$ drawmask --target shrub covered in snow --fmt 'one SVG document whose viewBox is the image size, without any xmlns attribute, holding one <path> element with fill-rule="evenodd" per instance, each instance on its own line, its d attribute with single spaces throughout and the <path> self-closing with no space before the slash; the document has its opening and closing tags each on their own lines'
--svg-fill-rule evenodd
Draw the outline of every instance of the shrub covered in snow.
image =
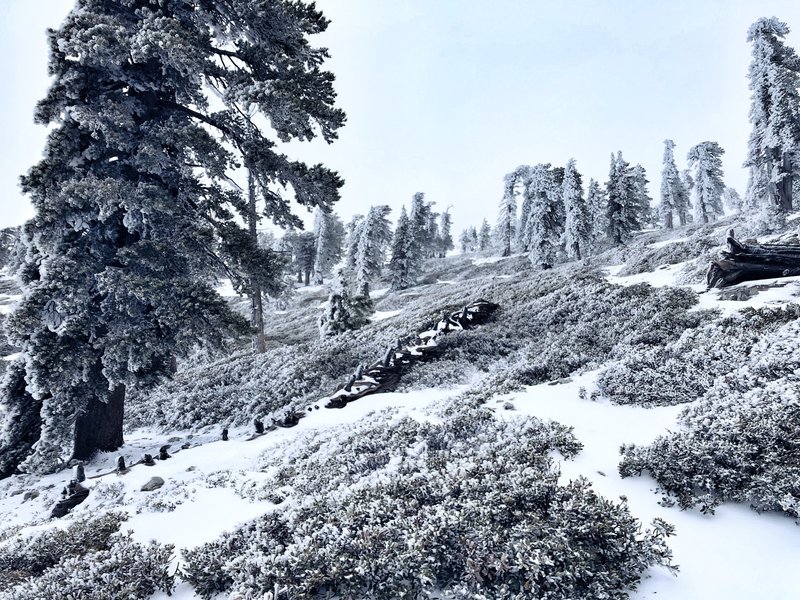
<svg viewBox="0 0 800 600">
<path fill-rule="evenodd" d="M 601 275 L 581 267 L 567 267 L 516 280 L 481 280 L 431 286 L 414 296 L 402 293 L 383 300 L 385 310 L 397 307 L 388 302 L 397 301 L 403 310 L 398 316 L 318 342 L 271 349 L 260 355 L 245 352 L 186 369 L 150 395 L 132 395 L 126 410 L 131 425 L 158 425 L 171 429 L 195 428 L 210 425 L 243 424 L 257 417 L 279 416 L 287 409 L 302 410 L 330 392 L 361 364 L 367 364 L 383 356 L 387 346 L 429 328 L 445 310 L 456 310 L 469 301 L 484 298 L 501 305 L 493 321 L 469 331 L 452 333 L 440 339 L 441 359 L 469 364 L 472 372 L 505 369 L 505 376 L 520 384 L 533 384 L 560 378 L 588 365 L 596 366 L 631 346 L 656 345 L 672 340 L 684 330 L 702 324 L 705 313 L 688 311 L 697 302 L 695 293 L 687 289 L 653 288 L 645 284 L 623 287 L 609 284 Z M 467 380 L 455 373 L 443 379 L 442 386 Z M 427 379 L 435 366 L 419 375 Z"/>
<path fill-rule="evenodd" d="M 800 317 L 800 305 L 789 305 L 782 308 L 745 309 L 738 314 L 684 332 L 678 339 L 663 346 L 648 347 L 644 346 L 631 351 L 624 359 L 603 371 L 598 378 L 598 386 L 603 395 L 620 404 L 637 404 L 647 406 L 673 405 L 692 401 L 702 396 L 713 384 L 716 378 L 733 371 L 749 356 L 761 338 Z"/>
<path fill-rule="evenodd" d="M 173 587 L 173 577 L 167 569 L 174 548 L 153 543 L 147 546 L 133 542 L 129 536 L 118 533 L 121 523 L 128 517 L 118 513 L 108 513 L 100 517 L 77 521 L 64 529 L 55 527 L 28 537 L 14 537 L 0 547 L 0 600 L 27 600 L 33 598 L 61 599 L 86 598 L 109 600 L 147 598 L 158 590 L 171 591 Z"/>
<path fill-rule="evenodd" d="M 623 476 L 637 475 L 646 470 L 656 479 L 663 490 L 675 497 L 682 508 L 699 504 L 705 512 L 727 500 L 748 502 L 757 510 L 783 511 L 795 517 L 800 516 L 800 396 L 800 320 L 793 320 L 766 336 L 754 345 L 749 353 L 732 359 L 740 365 L 736 370 L 718 378 L 702 398 L 687 408 L 680 417 L 681 431 L 657 438 L 651 445 L 642 447 L 632 445 L 624 447 L 620 471 Z"/>
<path fill-rule="evenodd" d="M 565 427 L 532 419 L 500 420 L 483 408 L 462 410 L 436 424 L 406 418 L 396 422 L 357 426 L 347 435 L 294 446 L 295 452 L 286 463 L 267 457 L 264 467 L 273 477 L 259 492 L 281 496 L 277 510 L 215 541 L 185 553 L 187 578 L 205 599 L 220 591 L 251 598 L 273 591 L 276 586 L 293 598 L 341 597 L 408 598 L 436 597 L 501 599 L 524 596 L 542 598 L 624 598 L 649 565 L 670 563 L 670 553 L 664 542 L 672 528 L 662 523 L 643 531 L 626 506 L 597 496 L 583 479 L 559 487 L 548 453 L 555 450 L 572 457 L 581 447 Z"/>
</svg>

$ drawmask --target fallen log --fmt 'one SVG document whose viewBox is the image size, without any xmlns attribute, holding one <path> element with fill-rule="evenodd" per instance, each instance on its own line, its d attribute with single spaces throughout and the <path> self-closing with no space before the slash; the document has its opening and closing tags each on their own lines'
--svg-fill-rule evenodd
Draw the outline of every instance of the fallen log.
<svg viewBox="0 0 800 600">
<path fill-rule="evenodd" d="M 427 360 L 439 354 L 440 350 L 436 342 L 437 337 L 485 323 L 499 306 L 484 300 L 479 300 L 471 304 L 464 306 L 461 310 L 450 313 L 445 312 L 432 329 L 420 333 L 409 343 L 398 340 L 395 346 L 388 348 L 383 358 L 366 368 L 360 367 L 345 384 L 340 384 L 331 396 L 324 400 L 326 408 L 344 408 L 348 403 L 367 395 L 393 391 L 399 383 L 403 369 L 409 367 L 418 361 Z"/>
<path fill-rule="evenodd" d="M 711 262 L 706 274 L 707 288 L 722 288 L 734 285 L 745 281 L 800 275 L 800 245 L 743 243 L 736 240 L 731 232 L 727 239 L 727 249 L 720 253 L 721 259 Z"/>
</svg>

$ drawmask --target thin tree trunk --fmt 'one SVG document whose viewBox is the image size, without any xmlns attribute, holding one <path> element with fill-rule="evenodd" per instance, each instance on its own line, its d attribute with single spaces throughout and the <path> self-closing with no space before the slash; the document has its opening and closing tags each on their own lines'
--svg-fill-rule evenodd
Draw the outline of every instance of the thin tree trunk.
<svg viewBox="0 0 800 600">
<path fill-rule="evenodd" d="M 309 286 L 310 285 L 310 281 L 311 271 L 306 269 L 304 277 L 304 282 L 305 286 Z"/>
<path fill-rule="evenodd" d="M 173 375 L 177 373 L 177 360 L 175 356 L 171 355 L 169 359 L 169 371 L 171 375 Z"/>
<path fill-rule="evenodd" d="M 98 396 L 94 396 L 90 399 L 85 411 L 79 415 L 76 421 L 73 454 L 73 459 L 88 460 L 97 451 L 114 451 L 123 445 L 123 435 L 122 431 L 126 388 L 125 384 L 119 384 L 109 393 L 106 403 Z"/>
<path fill-rule="evenodd" d="M 256 278 L 251 276 L 250 286 L 251 290 L 251 325 L 255 328 L 255 332 L 253 340 L 253 348 L 256 353 L 263 353 L 265 350 L 265 340 L 263 311 L 262 290 Z M 258 245 L 255 181 L 251 171 L 248 168 L 248 224 L 250 237 L 254 246 Z"/>
<path fill-rule="evenodd" d="M 793 183 L 791 158 L 789 152 L 783 152 L 783 158 L 782 168 L 783 178 L 779 187 L 778 185 L 779 203 L 780 209 L 785 213 L 791 212 L 793 208 L 792 188 Z"/>
</svg>

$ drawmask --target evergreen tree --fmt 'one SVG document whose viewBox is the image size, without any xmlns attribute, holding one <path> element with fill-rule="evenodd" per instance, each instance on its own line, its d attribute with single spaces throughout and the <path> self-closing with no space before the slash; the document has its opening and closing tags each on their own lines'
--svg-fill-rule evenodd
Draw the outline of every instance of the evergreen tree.
<svg viewBox="0 0 800 600">
<path fill-rule="evenodd" d="M 623 159 L 620 151 L 615 156 L 612 152 L 609 179 L 606 185 L 607 189 L 607 210 L 608 236 L 614 245 L 618 245 L 626 243 L 630 240 L 634 232 L 642 229 L 643 221 L 640 201 L 637 197 L 634 173 L 628 162 Z"/>
<path fill-rule="evenodd" d="M 355 261 L 355 297 L 369 297 L 369 283 L 380 276 L 384 264 L 386 247 L 392 236 L 389 222 L 387 218 L 392 209 L 386 205 L 371 207 L 361 227 Z"/>
<path fill-rule="evenodd" d="M 432 209 L 433 203 L 425 202 L 423 192 L 414 193 L 412 200 L 409 218 L 410 222 L 410 230 L 413 241 L 412 251 L 416 254 L 416 259 L 420 264 L 426 259 L 435 256 L 436 248 L 436 235 L 431 226 L 435 221 L 435 214 Z"/>
<path fill-rule="evenodd" d="M 800 60 L 794 50 L 784 44 L 782 40 L 789 32 L 788 25 L 775 17 L 758 19 L 749 29 L 747 39 L 752 45 L 752 61 L 749 68 L 749 87 L 752 93 L 751 97 L 750 120 L 753 128 L 749 138 L 748 153 L 745 166 L 762 173 L 750 178 L 755 187 L 748 189 L 747 196 L 764 200 L 751 203 L 773 203 L 779 212 L 786 213 L 793 209 L 792 191 L 794 178 L 800 170 L 800 91 Z"/>
<path fill-rule="evenodd" d="M 405 207 L 402 207 L 397 226 L 395 230 L 392 242 L 392 251 L 388 269 L 390 274 L 391 289 L 396 291 L 406 289 L 415 285 L 420 266 L 413 249 L 413 240 L 411 232 L 411 223 L 408 217 Z"/>
<path fill-rule="evenodd" d="M 342 245 L 344 237 L 344 227 L 340 219 L 335 213 L 326 211 L 319 207 L 315 210 L 313 232 L 315 239 L 315 261 L 313 269 L 314 283 L 318 285 L 322 284 L 326 275 L 330 274 L 332 267 L 342 258 Z"/>
<path fill-rule="evenodd" d="M 497 237 L 498 246 L 501 252 L 501 256 L 511 256 L 512 243 L 516 237 L 517 204 L 518 184 L 520 180 L 520 173 L 519 168 L 517 170 L 504 176 L 504 191 L 501 203 L 498 221 L 495 229 Z"/>
<path fill-rule="evenodd" d="M 324 306 L 318 322 L 321 338 L 331 337 L 342 333 L 346 331 L 360 328 L 369 322 L 369 315 L 374 312 L 372 302 L 368 295 L 353 297 L 349 292 L 344 271 L 340 269 L 337 273 L 333 288 Z"/>
<path fill-rule="evenodd" d="M 725 187 L 723 194 L 723 204 L 729 214 L 741 212 L 743 202 L 741 197 L 735 189 L 731 187 Z"/>
<path fill-rule="evenodd" d="M 85 460 L 96 450 L 112 450 L 122 445 L 122 422 L 126 385 L 148 385 L 169 373 L 170 359 L 200 341 L 221 343 L 226 332 L 247 331 L 245 324 L 214 291 L 212 277 L 224 267 L 233 279 L 248 281 L 260 276 L 265 286 L 280 276 L 267 270 L 281 261 L 257 245 L 235 215 L 246 221 L 248 202 L 243 189 L 229 184 L 242 156 L 264 201 L 264 215 L 280 225 L 300 224 L 291 211 L 291 198 L 308 207 L 329 206 L 338 199 L 339 176 L 324 168 L 291 161 L 277 150 L 275 141 L 308 140 L 318 134 L 332 142 L 345 117 L 334 105 L 333 76 L 320 68 L 327 51 L 311 47 L 306 36 L 324 31 L 328 22 L 313 5 L 289 1 L 210 0 L 203 2 L 81 0 L 57 31 L 49 32 L 51 87 L 36 109 L 36 122 L 52 126 L 43 158 L 22 180 L 23 189 L 31 198 L 38 215 L 25 226 L 29 246 L 24 299 L 9 320 L 9 335 L 25 356 L 24 389 L 6 379 L 5 394 L 41 403 L 39 439 L 21 468 L 40 471 L 56 469 L 72 457 Z M 212 111 L 206 97 L 207 86 L 215 88 L 225 108 Z M 273 129 L 261 131 L 249 117 L 250 110 Z M 6 449 L 17 442 L 6 438 Z"/>
<path fill-rule="evenodd" d="M 484 251 L 490 248 L 491 244 L 491 228 L 486 219 L 484 218 L 479 232 L 478 233 L 478 248 L 480 251 Z"/>
<path fill-rule="evenodd" d="M 665 147 L 664 152 L 661 185 L 661 201 L 659 205 L 659 211 L 666 229 L 674 229 L 674 214 L 678 215 L 680 224 L 685 226 L 688 209 L 688 197 L 674 159 L 675 143 L 667 138 L 664 142 Z"/>
<path fill-rule="evenodd" d="M 562 196 L 566 218 L 563 239 L 563 243 L 568 257 L 579 260 L 587 255 L 591 240 L 591 226 L 589 220 L 589 214 L 585 200 L 584 200 L 580 174 L 577 172 L 575 160 L 571 158 L 567 164 L 562 185 Z"/>
<path fill-rule="evenodd" d="M 452 219 L 448 208 L 440 215 L 439 231 L 440 233 L 438 247 L 438 258 L 445 258 L 448 251 L 454 249 L 454 244 L 451 231 L 452 227 Z"/>
<path fill-rule="evenodd" d="M 521 251 L 526 253 L 530 251 L 529 242 L 527 237 L 529 233 L 528 224 L 532 210 L 532 206 L 534 200 L 532 184 L 533 178 L 533 167 L 522 165 L 517 169 L 518 179 L 521 186 L 522 202 L 520 209 L 520 213 L 519 222 L 517 228 L 517 245 Z"/>
<path fill-rule="evenodd" d="M 651 225 L 657 225 L 657 220 L 654 216 L 651 204 L 653 199 L 649 196 L 647 188 L 649 181 L 646 176 L 646 172 L 643 166 L 637 164 L 633 167 L 632 174 L 633 182 L 634 202 L 639 219 L 642 226 Z"/>
<path fill-rule="evenodd" d="M 527 171 L 524 181 L 525 187 L 523 193 L 525 200 L 529 205 L 529 213 L 525 223 L 525 228 L 520 231 L 521 246 L 528 249 L 529 258 L 534 265 L 548 267 L 554 264 L 564 229 L 564 208 L 560 184 L 556 180 L 564 180 L 563 171 L 552 170 L 549 164 L 538 164 Z"/>
<path fill-rule="evenodd" d="M 724 213 L 722 205 L 722 197 L 725 187 L 723 182 L 722 157 L 724 150 L 715 142 L 706 141 L 699 144 L 690 149 L 687 158 L 689 165 L 694 171 L 694 186 L 695 208 L 697 220 L 706 223 L 713 221 Z"/>
<path fill-rule="evenodd" d="M 590 228 L 590 247 L 592 252 L 596 252 L 602 241 L 607 235 L 608 230 L 607 213 L 607 200 L 604 192 L 597 181 L 591 178 L 587 190 L 586 202 Z"/>
<path fill-rule="evenodd" d="M 351 272 L 355 270 L 357 253 L 364 217 L 363 215 L 354 215 L 350 222 L 346 225 L 345 252 L 345 269 Z"/>
</svg>

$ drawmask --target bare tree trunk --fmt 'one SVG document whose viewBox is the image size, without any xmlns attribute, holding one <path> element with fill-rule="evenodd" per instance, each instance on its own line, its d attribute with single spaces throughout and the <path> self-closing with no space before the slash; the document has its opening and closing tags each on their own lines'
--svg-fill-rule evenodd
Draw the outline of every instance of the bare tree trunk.
<svg viewBox="0 0 800 600">
<path fill-rule="evenodd" d="M 175 356 L 176 355 L 171 355 L 169 361 L 169 371 L 171 375 L 173 375 L 177 373 L 177 360 Z"/>
<path fill-rule="evenodd" d="M 85 411 L 79 415 L 76 421 L 73 454 L 73 459 L 88 460 L 97 451 L 114 451 L 123 445 L 123 435 L 122 430 L 126 389 L 125 384 L 118 384 L 109 394 L 106 402 L 96 395 L 90 398 Z"/>
<path fill-rule="evenodd" d="M 251 287 L 251 325 L 256 329 L 253 340 L 253 348 L 256 353 L 263 353 L 265 350 L 265 340 L 263 311 L 262 290 L 256 278 L 251 276 L 250 289 Z M 258 242 L 257 229 L 256 196 L 254 176 L 248 168 L 248 221 L 249 233 L 253 244 L 257 246 Z"/>
<path fill-rule="evenodd" d="M 674 228 L 673 219 L 673 214 L 671 211 L 665 214 L 665 228 L 670 230 Z"/>
<path fill-rule="evenodd" d="M 304 285 L 309 287 L 310 283 L 310 278 L 311 272 L 310 270 L 306 270 L 304 276 Z"/>
<path fill-rule="evenodd" d="M 793 183 L 791 157 L 789 152 L 784 152 L 782 159 L 782 170 L 783 178 L 778 188 L 779 206 L 782 212 L 787 213 L 791 212 L 793 208 L 792 188 Z"/>
</svg>

